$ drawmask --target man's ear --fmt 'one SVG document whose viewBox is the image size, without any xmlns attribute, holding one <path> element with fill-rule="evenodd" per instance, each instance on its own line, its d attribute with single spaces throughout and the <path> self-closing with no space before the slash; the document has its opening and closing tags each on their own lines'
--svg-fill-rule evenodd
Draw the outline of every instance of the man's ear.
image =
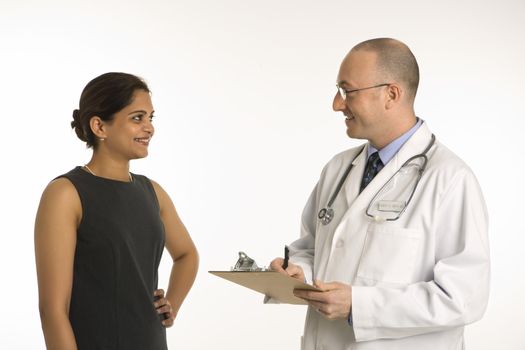
<svg viewBox="0 0 525 350">
<path fill-rule="evenodd" d="M 399 85 L 394 83 L 387 86 L 387 97 L 385 107 L 388 109 L 392 108 L 401 101 L 401 97 L 404 91 L 402 89 Z"/>
</svg>

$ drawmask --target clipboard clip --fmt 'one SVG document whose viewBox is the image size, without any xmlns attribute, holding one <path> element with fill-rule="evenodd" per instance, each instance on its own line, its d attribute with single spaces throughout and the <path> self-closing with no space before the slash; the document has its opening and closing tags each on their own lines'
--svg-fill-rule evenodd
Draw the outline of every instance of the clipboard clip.
<svg viewBox="0 0 525 350">
<path fill-rule="evenodd" d="M 267 269 L 263 268 L 259 268 L 253 259 L 249 257 L 246 253 L 245 253 L 241 251 L 238 253 L 239 257 L 235 265 L 231 270 L 232 271 L 264 271 Z"/>
</svg>

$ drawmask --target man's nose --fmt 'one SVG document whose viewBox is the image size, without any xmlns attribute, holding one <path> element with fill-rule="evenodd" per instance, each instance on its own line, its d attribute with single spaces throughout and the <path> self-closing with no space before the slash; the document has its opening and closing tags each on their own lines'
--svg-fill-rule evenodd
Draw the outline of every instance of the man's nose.
<svg viewBox="0 0 525 350">
<path fill-rule="evenodd" d="M 341 111 L 345 109 L 346 107 L 346 101 L 344 100 L 339 92 L 339 90 L 334 97 L 333 102 L 333 106 L 332 106 L 334 111 Z"/>
</svg>

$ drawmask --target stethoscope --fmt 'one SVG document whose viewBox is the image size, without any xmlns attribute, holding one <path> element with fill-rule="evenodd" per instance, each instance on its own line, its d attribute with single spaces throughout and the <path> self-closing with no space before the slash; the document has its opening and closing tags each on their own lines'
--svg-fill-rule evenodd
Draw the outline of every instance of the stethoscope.
<svg viewBox="0 0 525 350">
<path fill-rule="evenodd" d="M 318 214 L 318 218 L 323 225 L 328 225 L 332 220 L 334 216 L 334 210 L 332 207 L 332 205 L 340 191 L 350 172 L 353 167 L 354 162 L 362 153 L 365 150 L 366 146 L 365 144 L 359 153 L 354 157 L 345 171 L 329 201 L 326 207 L 321 209 Z M 417 180 L 413 190 L 404 208 L 406 209 L 406 207 L 410 201 L 428 162 L 427 153 L 435 142 L 435 136 L 436 135 L 432 134 L 430 142 L 422 153 L 413 156 L 406 161 L 400 168 L 398 172 L 406 165 L 411 162 L 419 158 L 423 158 L 423 165 L 419 167 L 419 172 Z M 390 180 L 377 192 L 381 192 L 383 188 Z M 368 215 L 368 208 L 367 213 Z"/>
</svg>

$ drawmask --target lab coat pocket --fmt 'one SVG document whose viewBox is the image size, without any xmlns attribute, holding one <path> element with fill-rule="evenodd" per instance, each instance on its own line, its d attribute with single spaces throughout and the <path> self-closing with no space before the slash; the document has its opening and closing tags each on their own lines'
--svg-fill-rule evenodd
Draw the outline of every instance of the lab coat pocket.
<svg viewBox="0 0 525 350">
<path fill-rule="evenodd" d="M 411 282 L 414 277 L 414 273 L 417 257 L 421 242 L 422 231 L 413 229 L 406 229 L 393 226 L 383 223 L 381 224 L 371 224 L 368 229 L 357 274 L 358 279 L 367 284 L 375 282 L 384 282 L 398 284 L 406 284 Z"/>
</svg>

